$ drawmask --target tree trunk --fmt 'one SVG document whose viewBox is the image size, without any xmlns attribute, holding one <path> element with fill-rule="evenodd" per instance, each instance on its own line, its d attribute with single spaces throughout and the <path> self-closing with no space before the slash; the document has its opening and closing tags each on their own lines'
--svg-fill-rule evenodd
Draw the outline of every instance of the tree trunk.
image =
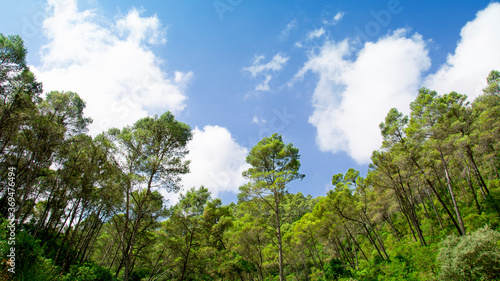
<svg viewBox="0 0 500 281">
<path fill-rule="evenodd" d="M 193 233 L 190 233 L 190 238 L 187 249 L 186 250 L 186 256 L 184 260 L 183 265 L 180 281 L 183 281 L 185 277 L 185 275 L 187 271 L 187 267 L 189 259 L 190 251 L 192 246 L 193 238 Z"/>
<path fill-rule="evenodd" d="M 285 280 L 283 272 L 283 255 L 282 242 L 281 227 L 280 216 L 279 203 L 278 196 L 280 195 L 275 192 L 274 196 L 275 204 L 275 215 L 277 226 L 276 225 L 277 231 L 278 246 L 279 254 L 279 269 L 280 281 L 284 281 Z"/>
<path fill-rule="evenodd" d="M 477 195 L 472 183 L 470 172 L 470 168 L 467 166 L 466 178 L 467 182 L 473 196 L 473 198 L 479 215 L 481 212 L 481 208 L 477 198 Z"/>
<path fill-rule="evenodd" d="M 427 176 L 426 176 L 424 171 L 413 156 L 411 156 L 412 161 L 416 166 L 422 175 L 424 176 L 425 180 L 433 192 L 436 196 L 438 200 L 450 218 L 455 226 L 460 235 L 461 235 L 461 230 L 454 217 L 447 207 L 445 202 L 442 199 L 434 186 L 434 185 Z"/>
<path fill-rule="evenodd" d="M 451 198 L 455 211 L 460 228 L 461 236 L 465 235 L 465 229 L 460 212 L 458 206 L 457 201 L 456 203 L 454 192 L 452 186 L 451 179 L 449 174 L 447 165 L 445 160 L 441 149 L 439 149 L 440 153 L 441 159 L 443 162 L 443 167 L 444 167 L 447 184 L 450 194 Z"/>
<path fill-rule="evenodd" d="M 473 153 L 470 147 L 471 146 L 467 146 L 467 154 L 470 161 L 472 165 L 474 173 L 479 183 L 480 188 L 482 192 L 486 199 L 486 194 L 489 194 L 489 191 L 477 166 L 474 158 Z"/>
</svg>

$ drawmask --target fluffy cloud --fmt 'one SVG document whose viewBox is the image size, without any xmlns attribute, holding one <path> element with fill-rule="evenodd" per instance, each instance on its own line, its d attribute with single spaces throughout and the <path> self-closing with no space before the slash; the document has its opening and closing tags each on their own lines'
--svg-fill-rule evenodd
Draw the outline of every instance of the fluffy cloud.
<svg viewBox="0 0 500 281">
<path fill-rule="evenodd" d="M 407 113 L 409 104 L 414 98 L 421 82 L 421 74 L 430 67 L 430 60 L 423 40 L 420 35 L 407 36 L 406 30 L 400 29 L 374 43 L 368 41 L 359 52 L 353 55 L 355 50 L 352 44 L 347 39 L 341 42 L 328 41 L 320 48 L 319 52 L 310 54 L 308 60 L 295 77 L 302 78 L 308 70 L 317 74 L 319 78 L 312 100 L 314 111 L 309 120 L 317 129 L 316 141 L 321 150 L 333 152 L 346 151 L 358 164 L 369 163 L 372 151 L 379 148 L 382 141 L 378 125 L 382 121 L 389 110 L 395 107 Z"/>
<path fill-rule="evenodd" d="M 248 67 L 243 68 L 243 70 L 248 72 L 254 77 L 263 76 L 266 78 L 254 88 L 258 91 L 270 91 L 269 83 L 272 78 L 271 73 L 281 71 L 286 64 L 290 57 L 284 57 L 278 53 L 271 60 L 266 63 L 262 62 L 266 57 L 262 55 L 256 57 L 252 65 Z"/>
<path fill-rule="evenodd" d="M 242 176 L 242 172 L 249 168 L 249 164 L 246 163 L 246 157 L 248 153 L 248 149 L 239 145 L 234 139 L 229 131 L 225 128 L 217 126 L 206 126 L 201 130 L 196 127 L 193 131 L 193 138 L 188 145 L 189 153 L 186 159 L 191 160 L 190 167 L 191 173 L 183 176 L 183 185 L 185 190 L 194 187 L 199 187 L 203 185 L 211 191 L 213 197 L 217 197 L 219 192 L 224 191 L 229 191 L 237 193 L 240 186 L 247 182 Z"/>
<path fill-rule="evenodd" d="M 500 67 L 500 3 L 492 3 L 485 9 L 478 12 L 475 19 L 464 26 L 460 33 L 461 39 L 458 44 L 454 54 L 449 54 L 446 63 L 434 74 L 427 77 L 424 85 L 429 88 L 437 91 L 440 93 L 447 93 L 451 91 L 455 91 L 466 94 L 472 98 L 479 95 L 486 84 L 486 78 L 489 72 L 494 69 L 499 71 Z"/>
<path fill-rule="evenodd" d="M 148 48 L 148 44 L 166 43 L 165 30 L 156 16 L 148 17 L 142 16 L 142 12 L 135 9 L 110 24 L 108 19 L 103 18 L 91 10 L 79 11 L 76 0 L 48 0 L 47 10 L 49 15 L 43 23 L 43 32 L 49 40 L 41 52 L 42 65 L 33 69 L 39 80 L 43 82 L 45 90 L 75 91 L 87 102 L 86 114 L 94 119 L 89 132 L 94 135 L 111 127 L 123 127 L 147 115 L 151 111 L 163 111 L 168 110 L 177 113 L 184 109 L 186 97 L 183 91 L 193 74 L 176 71 L 169 75 L 162 68 L 162 61 Z"/>
<path fill-rule="evenodd" d="M 368 42 L 358 51 L 348 39 L 341 42 L 328 41 L 315 52 L 310 54 L 308 60 L 295 78 L 302 78 L 308 70 L 317 74 L 319 78 L 313 96 L 314 111 L 309 120 L 317 129 L 317 144 L 322 151 L 338 152 L 345 151 L 360 164 L 368 162 L 372 151 L 380 147 L 381 138 L 378 126 L 390 108 L 395 107 L 407 114 L 409 110 L 408 105 L 414 99 L 419 87 L 424 86 L 442 93 L 453 91 L 464 93 L 473 98 L 482 93 L 482 89 L 486 84 L 485 79 L 491 70 L 500 68 L 500 28 L 500 3 L 492 3 L 485 9 L 478 12 L 475 19 L 464 26 L 460 33 L 461 38 L 454 53 L 448 55 L 447 62 L 435 73 L 424 78 L 421 74 L 431 66 L 425 43 L 419 34 L 409 37 L 404 29 L 397 30 L 394 34 L 380 39 L 374 43 Z M 343 14 L 338 14 L 335 18 L 341 21 Z M 307 37 L 312 38 L 311 32 Z"/>
</svg>

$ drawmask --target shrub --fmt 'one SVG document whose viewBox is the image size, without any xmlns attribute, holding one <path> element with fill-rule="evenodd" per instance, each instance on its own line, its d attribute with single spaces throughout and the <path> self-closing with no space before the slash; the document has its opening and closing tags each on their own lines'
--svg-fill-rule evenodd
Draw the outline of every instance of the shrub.
<svg viewBox="0 0 500 281">
<path fill-rule="evenodd" d="M 44 257 L 44 250 L 41 246 L 39 241 L 34 238 L 26 231 L 20 231 L 16 234 L 15 245 L 15 274 L 2 273 L 0 277 L 1 280 L 22 280 L 37 281 L 56 280 L 60 270 L 57 266 L 55 266 L 52 260 Z M 0 253 L 5 257 L 10 247 L 4 235 L 0 239 Z"/>
<path fill-rule="evenodd" d="M 324 265 L 324 280 L 326 281 L 335 280 L 339 280 L 339 278 L 345 277 L 349 277 L 351 276 L 351 272 L 347 269 L 346 268 L 341 261 L 336 259 L 331 259 L 330 262 Z"/>
<path fill-rule="evenodd" d="M 62 281 L 101 281 L 116 280 L 109 271 L 101 266 L 90 263 L 85 263 L 82 265 L 75 265 L 71 266 L 70 272 L 62 278 Z"/>
<path fill-rule="evenodd" d="M 440 280 L 496 280 L 500 278 L 500 250 L 497 243 L 500 239 L 500 233 L 490 229 L 487 225 L 475 232 L 462 237 L 450 236 L 442 242 L 437 259 L 441 269 L 439 276 Z"/>
</svg>

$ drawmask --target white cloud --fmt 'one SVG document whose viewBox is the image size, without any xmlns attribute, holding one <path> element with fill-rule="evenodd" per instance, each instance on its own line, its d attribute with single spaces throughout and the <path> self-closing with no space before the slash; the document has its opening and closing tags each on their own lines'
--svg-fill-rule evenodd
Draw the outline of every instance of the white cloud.
<svg viewBox="0 0 500 281">
<path fill-rule="evenodd" d="M 376 43 L 367 42 L 364 46 L 356 55 L 355 60 L 349 59 L 355 51 L 353 45 L 347 39 L 341 42 L 328 41 L 321 47 L 319 52 L 310 54 L 309 59 L 301 70 L 297 73 L 296 78 L 302 78 L 306 72 L 311 71 L 320 77 L 314 92 L 313 101 L 314 112 L 308 121 L 317 128 L 316 142 L 321 150 L 333 152 L 346 151 L 358 164 L 369 163 L 372 151 L 379 148 L 382 142 L 378 125 L 383 121 L 389 109 L 395 107 L 404 112 L 408 112 L 409 103 L 413 100 L 418 90 L 421 80 L 421 74 L 430 67 L 430 62 L 424 41 L 418 33 L 408 38 L 404 29 L 400 29 L 393 34 L 380 39 Z"/>
<path fill-rule="evenodd" d="M 449 54 L 446 63 L 434 74 L 427 77 L 424 85 L 429 88 L 443 94 L 448 92 L 455 91 L 465 94 L 472 98 L 476 97 L 482 93 L 482 89 L 486 86 L 486 77 L 491 70 L 500 70 L 500 3 L 492 3 L 485 9 L 478 12 L 475 19 L 467 23 L 462 29 L 460 33 L 461 39 L 458 43 L 454 54 Z"/>
<path fill-rule="evenodd" d="M 280 34 L 279 39 L 282 40 L 286 40 L 288 37 L 291 31 L 297 27 L 297 22 L 295 19 L 288 23 L 286 27 Z"/>
<path fill-rule="evenodd" d="M 191 173 L 183 176 L 183 185 L 185 190 L 203 185 L 210 190 L 214 199 L 222 191 L 228 191 L 236 193 L 239 191 L 239 187 L 248 181 L 242 177 L 242 172 L 251 167 L 246 162 L 246 157 L 248 153 L 248 149 L 239 145 L 234 139 L 229 131 L 225 128 L 217 126 L 206 126 L 201 130 L 196 127 L 193 131 L 193 138 L 188 144 L 189 153 L 186 158 L 191 161 L 190 166 Z"/>
<path fill-rule="evenodd" d="M 127 39 L 133 41 L 138 44 L 141 44 L 142 41 L 146 41 L 151 44 L 166 43 L 166 39 L 164 36 L 164 31 L 157 17 L 142 18 L 138 10 L 134 9 L 129 12 L 129 14 L 121 19 L 117 21 L 117 27 L 119 31 L 123 34 L 129 34 Z"/>
<path fill-rule="evenodd" d="M 288 57 L 284 57 L 280 54 L 278 52 L 272 59 L 272 60 L 266 63 L 261 63 L 265 58 L 263 55 L 257 56 L 254 61 L 252 65 L 252 66 L 243 69 L 249 72 L 250 72 L 253 77 L 256 77 L 257 75 L 271 71 L 278 71 L 282 70 L 284 65 L 285 65 L 289 58 Z"/>
<path fill-rule="evenodd" d="M 116 22 L 109 24 L 109 20 L 102 18 L 93 10 L 78 11 L 77 0 L 48 0 L 48 18 L 44 21 L 43 30 L 50 42 L 43 47 L 41 54 L 42 65 L 33 69 L 39 80 L 43 82 L 45 91 L 76 91 L 87 103 L 86 114 L 94 119 L 94 123 L 90 126 L 90 133 L 95 135 L 111 127 L 122 127 L 148 115 L 151 110 L 179 112 L 185 108 L 185 99 L 184 88 L 192 76 L 191 72 L 174 71 L 171 76 L 162 69 L 162 61 L 146 45 L 166 42 L 164 29 L 156 16 L 144 17 L 140 11 L 133 9 L 126 15 L 119 18 Z M 100 22 L 108 22 L 106 26 Z"/>
<path fill-rule="evenodd" d="M 323 24 L 328 25 L 335 25 L 339 22 L 341 21 L 345 14 L 343 11 L 341 11 L 337 13 L 332 19 L 328 20 L 322 20 Z"/>
<path fill-rule="evenodd" d="M 252 120 L 252 123 L 258 124 L 262 124 L 266 123 L 266 120 L 264 119 L 260 119 L 256 116 L 254 116 Z"/>
<path fill-rule="evenodd" d="M 339 12 L 334 16 L 333 20 L 334 18 L 335 23 L 339 22 L 343 17 L 344 16 L 344 12 Z"/>
<path fill-rule="evenodd" d="M 243 68 L 243 70 L 248 72 L 254 77 L 261 76 L 265 76 L 265 80 L 256 86 L 255 90 L 260 91 L 270 91 L 269 83 L 272 78 L 271 73 L 281 71 L 286 64 L 290 57 L 284 57 L 278 52 L 271 60 L 266 63 L 262 63 L 266 56 L 261 55 L 256 57 L 254 61 L 250 67 Z"/>
<path fill-rule="evenodd" d="M 307 38 L 310 40 L 321 37 L 321 36 L 325 34 L 326 30 L 322 27 L 318 29 L 316 29 L 308 33 Z"/>
<path fill-rule="evenodd" d="M 255 89 L 255 90 L 260 91 L 270 91 L 269 83 L 272 77 L 272 76 L 268 74 L 263 82 L 257 85 Z"/>
</svg>

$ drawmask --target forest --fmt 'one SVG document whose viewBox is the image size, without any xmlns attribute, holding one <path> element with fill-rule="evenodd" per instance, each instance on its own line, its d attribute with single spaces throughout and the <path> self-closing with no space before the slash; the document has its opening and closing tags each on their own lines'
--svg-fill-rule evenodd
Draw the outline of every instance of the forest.
<svg viewBox="0 0 500 281">
<path fill-rule="evenodd" d="M 411 113 L 407 116 L 395 109 L 390 110 L 380 127 L 384 142 L 374 153 L 365 178 L 356 170 L 332 171 L 332 186 L 325 196 L 316 197 L 288 192 L 288 183 L 302 179 L 299 149 L 276 134 L 262 138 L 250 151 L 246 159 L 251 167 L 242 174 L 249 182 L 239 188 L 238 202 L 225 205 L 204 187 L 188 187 L 174 206 L 168 206 L 159 190 L 174 193 L 181 191 L 181 176 L 190 172 L 186 145 L 192 137 L 191 127 L 177 120 L 171 112 L 138 120 L 132 125 L 108 130 L 94 137 L 87 134 L 87 127 L 93 120 L 84 116 L 85 102 L 74 92 L 45 92 L 26 63 L 27 51 L 19 35 L 0 35 L 0 244 L 1 280 L 360 280 L 500 280 L 500 72 L 492 70 L 482 95 L 471 101 L 463 94 L 454 92 L 441 94 L 423 87 L 410 105 Z"/>
</svg>

